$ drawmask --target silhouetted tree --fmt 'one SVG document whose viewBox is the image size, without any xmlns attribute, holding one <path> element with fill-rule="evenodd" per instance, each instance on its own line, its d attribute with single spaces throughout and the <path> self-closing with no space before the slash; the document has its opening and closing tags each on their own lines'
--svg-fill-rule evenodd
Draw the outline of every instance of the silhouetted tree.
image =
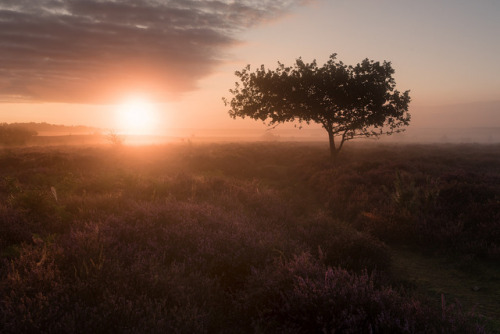
<svg viewBox="0 0 500 334">
<path fill-rule="evenodd" d="M 124 139 L 123 137 L 119 136 L 116 132 L 112 130 L 106 135 L 106 139 L 112 144 L 117 147 L 119 147 L 123 145 Z"/>
<path fill-rule="evenodd" d="M 371 137 L 403 131 L 401 127 L 409 124 L 410 118 L 408 107 L 410 101 L 409 90 L 402 93 L 395 89 L 394 70 L 389 62 L 376 62 L 366 59 L 352 67 L 336 60 L 334 53 L 322 67 L 318 67 L 315 60 L 311 63 L 304 63 L 300 57 L 293 66 L 288 67 L 278 62 L 278 67 L 274 70 L 268 70 L 263 65 L 253 73 L 249 65 L 234 74 L 242 81 L 235 83 L 235 88 L 230 90 L 233 95 L 231 100 L 223 99 L 226 106 L 230 106 L 229 114 L 232 118 L 241 117 L 248 117 L 266 122 L 271 126 L 275 126 L 279 123 L 296 121 L 308 123 L 313 122 L 321 124 L 328 134 L 332 159 L 338 155 L 345 141 L 360 137 Z"/>
</svg>

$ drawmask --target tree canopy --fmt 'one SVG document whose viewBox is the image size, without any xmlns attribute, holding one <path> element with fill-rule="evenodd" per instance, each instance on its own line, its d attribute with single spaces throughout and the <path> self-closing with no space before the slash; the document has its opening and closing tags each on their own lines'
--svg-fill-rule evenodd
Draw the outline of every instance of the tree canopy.
<svg viewBox="0 0 500 334">
<path fill-rule="evenodd" d="M 313 122 L 321 124 L 328 133 L 332 158 L 338 155 L 345 141 L 360 137 L 371 137 L 403 131 L 401 127 L 409 125 L 410 117 L 408 110 L 410 100 L 409 91 L 399 92 L 393 77 L 394 71 L 390 62 L 385 61 L 381 63 L 366 59 L 354 66 L 347 65 L 336 59 L 336 54 L 332 54 L 329 60 L 319 68 L 315 60 L 307 64 L 300 58 L 290 67 L 278 62 L 278 66 L 275 70 L 266 69 L 264 65 L 252 72 L 250 65 L 234 73 L 240 80 L 230 92 L 233 96 L 231 100 L 223 98 L 225 105 L 230 106 L 229 115 L 234 118 L 239 117 L 248 117 L 266 122 L 270 127 L 280 123 L 297 121 L 308 123 Z"/>
</svg>

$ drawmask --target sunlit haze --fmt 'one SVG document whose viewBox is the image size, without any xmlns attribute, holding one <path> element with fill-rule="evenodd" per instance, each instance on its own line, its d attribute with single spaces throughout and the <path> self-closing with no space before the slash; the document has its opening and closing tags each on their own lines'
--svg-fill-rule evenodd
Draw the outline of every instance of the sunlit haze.
<svg viewBox="0 0 500 334">
<path fill-rule="evenodd" d="M 145 98 L 137 96 L 128 98 L 117 106 L 116 108 L 118 131 L 127 134 L 143 135 L 156 134 L 157 130 L 157 125 L 159 120 L 156 109 L 157 106 Z"/>
<path fill-rule="evenodd" d="M 464 126 L 463 117 L 474 119 L 474 126 L 500 127 L 500 64 L 496 59 L 500 51 L 497 34 L 500 29 L 500 2 L 491 0 L 473 1 L 416 1 L 380 0 L 331 1 L 321 0 L 254 1 L 237 4 L 232 1 L 192 1 L 187 3 L 164 1 L 146 1 L 132 5 L 127 1 L 18 1 L 0 0 L 0 118 L 2 122 L 45 122 L 70 125 L 84 125 L 143 134 L 151 132 L 166 133 L 172 129 L 267 129 L 262 123 L 251 120 L 230 119 L 221 99 L 235 83 L 234 72 L 250 63 L 254 68 L 263 64 L 274 68 L 278 60 L 288 65 L 301 56 L 306 62 L 316 59 L 320 65 L 334 52 L 346 64 L 355 64 L 365 58 L 391 61 L 396 71 L 395 76 L 399 90 L 411 90 L 411 128 L 441 126 L 434 119 L 446 120 L 444 125 L 451 127 Z M 138 91 L 144 92 L 150 100 L 140 102 L 128 102 L 126 97 Z M 453 110 L 459 110 L 457 117 L 453 117 Z"/>
<path fill-rule="evenodd" d="M 500 333 L 500 0 L 0 0 L 0 334 L 39 333 Z"/>
</svg>

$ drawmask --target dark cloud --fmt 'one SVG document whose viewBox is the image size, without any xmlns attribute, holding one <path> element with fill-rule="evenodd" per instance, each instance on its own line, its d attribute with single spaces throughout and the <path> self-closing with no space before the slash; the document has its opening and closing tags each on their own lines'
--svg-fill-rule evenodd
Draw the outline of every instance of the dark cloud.
<svg viewBox="0 0 500 334">
<path fill-rule="evenodd" d="M 0 100 L 97 103 L 108 102 L 129 91 L 146 91 L 161 99 L 195 88 L 197 80 L 209 74 L 220 61 L 225 49 L 236 42 L 235 37 L 242 30 L 284 14 L 293 6 L 301 4 L 308 0 L 214 0 L 0 0 Z"/>
</svg>

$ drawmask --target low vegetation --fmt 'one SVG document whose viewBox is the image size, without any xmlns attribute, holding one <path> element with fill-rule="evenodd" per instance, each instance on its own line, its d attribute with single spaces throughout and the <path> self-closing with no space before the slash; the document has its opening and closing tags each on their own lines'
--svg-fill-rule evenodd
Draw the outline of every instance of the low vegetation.
<svg viewBox="0 0 500 334">
<path fill-rule="evenodd" d="M 498 146 L 350 145 L 333 165 L 323 145 L 291 143 L 187 144 L 144 147 L 55 147 L 6 149 L 0 152 L 0 333 L 38 332 L 227 333 L 261 332 L 266 333 L 477 333 L 500 331 L 498 294 L 500 283 L 500 150 Z M 428 278 L 441 265 L 482 283 L 449 290 L 419 285 L 420 279 Z M 421 258 L 429 260 L 429 268 L 415 266 Z M 433 267 L 432 258 L 444 260 Z M 456 277 L 457 286 L 466 280 Z"/>
</svg>

